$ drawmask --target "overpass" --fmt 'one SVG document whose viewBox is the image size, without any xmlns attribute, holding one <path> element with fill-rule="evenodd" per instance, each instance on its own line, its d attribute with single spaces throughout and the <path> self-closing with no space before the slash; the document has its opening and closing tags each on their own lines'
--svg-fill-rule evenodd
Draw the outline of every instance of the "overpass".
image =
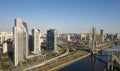
<svg viewBox="0 0 120 71">
<path fill-rule="evenodd" d="M 111 59 L 111 64 L 108 63 L 108 69 L 110 68 L 110 64 L 113 71 L 113 58 L 120 67 L 120 58 L 119 60 L 120 56 L 120 53 L 119 55 L 120 49 L 120 48 L 112 48 L 110 49 L 106 49 L 104 50 L 108 52 L 108 56 L 109 54 L 112 58 Z M 116 56 L 114 52 L 118 53 L 116 54 Z"/>
</svg>

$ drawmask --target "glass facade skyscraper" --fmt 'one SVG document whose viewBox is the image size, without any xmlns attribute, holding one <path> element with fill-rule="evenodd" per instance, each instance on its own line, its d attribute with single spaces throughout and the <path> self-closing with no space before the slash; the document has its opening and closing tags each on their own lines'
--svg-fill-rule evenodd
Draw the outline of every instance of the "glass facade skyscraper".
<svg viewBox="0 0 120 71">
<path fill-rule="evenodd" d="M 55 29 L 51 29 L 47 31 L 47 49 L 50 50 L 56 51 L 57 49 L 57 31 Z"/>
</svg>

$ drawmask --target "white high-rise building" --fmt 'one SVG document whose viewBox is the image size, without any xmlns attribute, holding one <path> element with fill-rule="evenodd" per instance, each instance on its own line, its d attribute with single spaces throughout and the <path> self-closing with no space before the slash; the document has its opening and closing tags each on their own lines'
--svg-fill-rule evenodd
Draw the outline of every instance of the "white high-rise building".
<svg viewBox="0 0 120 71">
<path fill-rule="evenodd" d="M 8 37 L 8 33 L 6 32 L 1 32 L 0 35 L 0 44 L 3 44 L 6 40 L 7 42 Z"/>
<path fill-rule="evenodd" d="M 39 29 L 32 29 L 33 42 L 34 48 L 34 49 L 33 53 L 38 54 L 41 52 L 41 34 Z"/>
<path fill-rule="evenodd" d="M 67 40 L 70 41 L 71 41 L 70 35 L 67 35 Z"/>
<path fill-rule="evenodd" d="M 117 38 L 120 42 L 120 34 L 119 35 L 118 33 Z"/>
<path fill-rule="evenodd" d="M 81 34 L 81 40 L 86 40 L 86 34 Z"/>
<path fill-rule="evenodd" d="M 9 52 L 8 51 L 8 40 L 12 39 L 12 33 L 4 32 L 0 32 L 0 44 L 2 45 L 2 49 L 3 53 Z"/>
<path fill-rule="evenodd" d="M 14 62 L 15 66 L 16 66 L 25 60 L 28 55 L 28 30 L 26 21 L 22 19 L 18 18 L 16 19 L 15 20 L 15 25 L 13 29 L 14 37 Z"/>
<path fill-rule="evenodd" d="M 0 43 L 2 46 L 2 52 L 5 53 L 6 53 L 8 48 L 7 49 L 7 45 L 8 33 L 6 32 L 1 32 L 0 35 Z"/>
</svg>

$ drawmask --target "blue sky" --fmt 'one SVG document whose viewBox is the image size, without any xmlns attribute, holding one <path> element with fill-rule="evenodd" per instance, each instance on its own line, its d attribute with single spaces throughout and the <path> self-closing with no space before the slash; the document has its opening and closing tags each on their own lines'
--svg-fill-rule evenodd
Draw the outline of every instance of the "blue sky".
<svg viewBox="0 0 120 71">
<path fill-rule="evenodd" d="M 53 28 L 57 29 L 59 33 L 71 32 L 79 33 L 84 32 L 82 33 L 91 32 L 89 31 L 94 24 L 98 30 L 100 29 L 104 29 L 105 32 L 111 33 L 115 32 L 120 33 L 120 0 L 0 0 L 0 31 L 12 31 L 12 27 L 14 26 L 14 19 L 19 17 L 24 19 L 27 21 L 29 30 L 30 32 L 32 28 L 39 28 L 42 32 L 46 32 L 47 29 Z"/>
</svg>

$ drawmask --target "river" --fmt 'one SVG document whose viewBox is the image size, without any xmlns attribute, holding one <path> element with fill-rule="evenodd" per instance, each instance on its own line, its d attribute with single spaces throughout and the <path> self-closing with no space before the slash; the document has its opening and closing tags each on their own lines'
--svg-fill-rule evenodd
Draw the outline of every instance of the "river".
<svg viewBox="0 0 120 71">
<path fill-rule="evenodd" d="M 89 56 L 79 61 L 74 63 L 59 70 L 60 71 L 105 71 L 106 68 L 107 70 L 107 65 L 108 59 L 107 52 L 103 50 L 102 52 L 102 56 L 100 52 L 98 54 L 96 59 L 94 56 Z M 120 48 L 120 45 L 114 45 L 116 46 L 112 46 L 111 48 Z"/>
</svg>

